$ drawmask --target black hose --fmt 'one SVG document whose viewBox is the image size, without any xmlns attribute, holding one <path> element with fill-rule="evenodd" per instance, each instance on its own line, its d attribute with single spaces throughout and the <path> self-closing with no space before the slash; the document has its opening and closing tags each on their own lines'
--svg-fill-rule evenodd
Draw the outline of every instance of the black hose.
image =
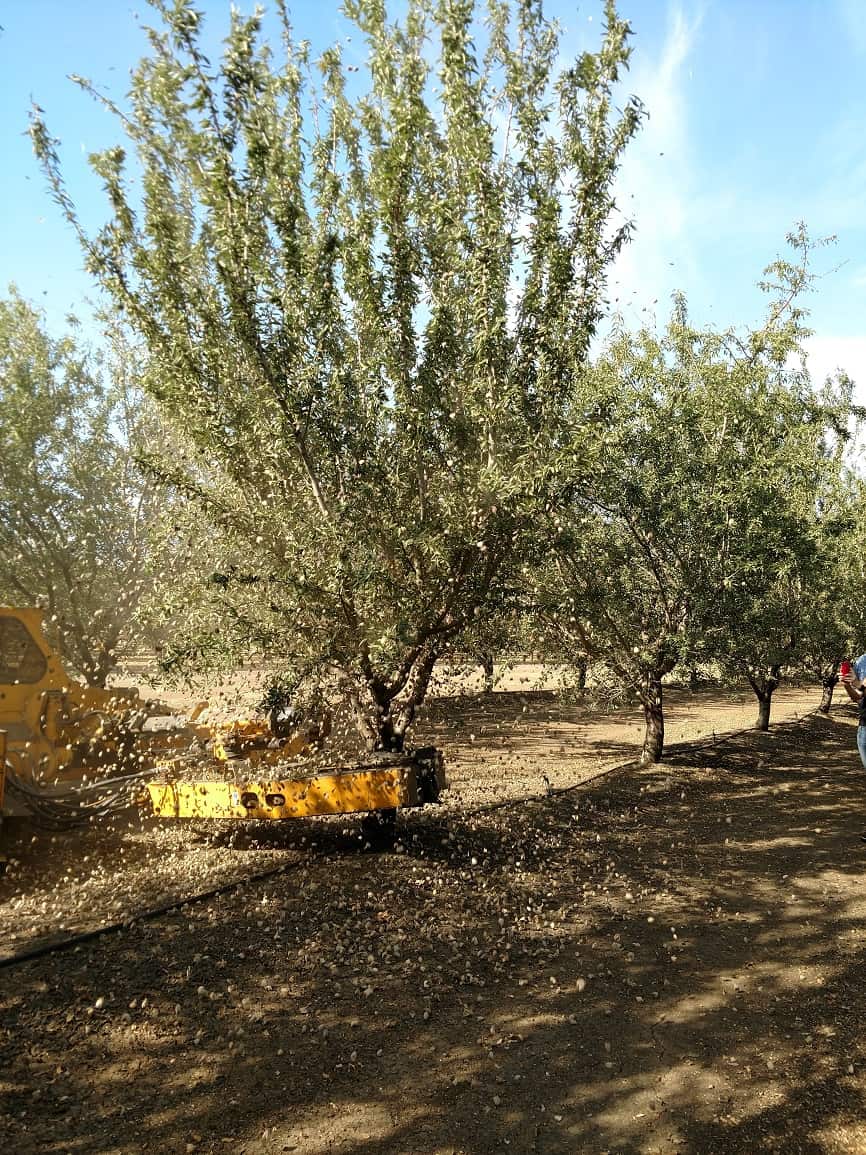
<svg viewBox="0 0 866 1155">
<path fill-rule="evenodd" d="M 84 784 L 70 783 L 52 789 L 50 794 L 21 778 L 7 761 L 6 766 L 6 784 L 11 794 L 18 794 L 37 826 L 57 831 L 68 830 L 85 825 L 96 818 L 103 818 L 126 809 L 133 800 L 139 783 L 153 775 L 151 770 L 138 770 L 125 775 Z"/>
<path fill-rule="evenodd" d="M 206 890 L 139 912 L 127 919 L 111 923 L 24 951 L 0 958 L 0 970 L 14 966 L 91 941 L 110 933 L 128 929 L 137 922 L 151 920 L 181 908 L 228 892 L 249 883 L 258 882 L 287 871 L 297 864 L 283 864 Z"/>
</svg>

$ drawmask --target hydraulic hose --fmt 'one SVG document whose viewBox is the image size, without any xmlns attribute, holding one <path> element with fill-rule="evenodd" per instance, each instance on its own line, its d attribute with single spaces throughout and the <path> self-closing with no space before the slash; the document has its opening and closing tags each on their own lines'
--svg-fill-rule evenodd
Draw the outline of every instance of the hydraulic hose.
<svg viewBox="0 0 866 1155">
<path fill-rule="evenodd" d="M 52 787 L 49 792 L 22 779 L 6 761 L 6 786 L 10 793 L 22 800 L 33 820 L 41 827 L 56 830 L 65 830 L 86 825 L 93 820 L 127 809 L 134 800 L 141 781 L 152 776 L 152 771 L 134 771 L 127 775 L 90 783 L 71 783 L 61 787 Z"/>
</svg>

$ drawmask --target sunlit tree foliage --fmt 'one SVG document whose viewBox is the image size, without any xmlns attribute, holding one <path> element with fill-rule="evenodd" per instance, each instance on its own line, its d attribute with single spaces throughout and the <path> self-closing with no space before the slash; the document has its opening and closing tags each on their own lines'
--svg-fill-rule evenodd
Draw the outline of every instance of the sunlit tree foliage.
<svg viewBox="0 0 866 1155">
<path fill-rule="evenodd" d="M 827 531 L 821 501 L 835 483 L 852 413 L 850 383 L 844 379 L 815 389 L 797 356 L 805 333 L 799 296 L 808 285 L 809 238 L 801 231 L 791 237 L 801 260 L 776 262 L 768 272 L 772 300 L 765 324 L 745 334 L 697 329 L 689 321 L 684 301 L 679 298 L 665 332 L 616 333 L 595 366 L 596 404 L 609 429 L 606 468 L 583 490 L 566 516 L 558 512 L 551 528 L 556 540 L 555 558 L 539 568 L 539 614 L 547 633 L 560 650 L 605 661 L 642 701 L 646 719 L 645 761 L 658 761 L 664 745 L 663 678 L 675 668 L 713 660 L 751 684 L 759 701 L 759 726 L 766 727 L 772 694 L 783 667 L 800 662 L 808 645 L 807 621 L 829 580 L 820 541 Z"/>
<path fill-rule="evenodd" d="M 144 480 L 133 462 L 134 451 L 145 443 L 146 420 L 141 392 L 135 389 L 129 349 L 117 338 L 109 339 L 101 365 L 83 349 L 73 330 L 58 338 L 50 337 L 41 314 L 13 289 L 0 302 L 0 552 L 0 599 L 8 604 L 44 607 L 49 629 L 73 671 L 102 686 L 117 662 L 120 649 L 132 647 L 139 635 L 138 606 L 155 578 L 147 533 L 160 511 L 155 484 Z"/>
<path fill-rule="evenodd" d="M 357 28 L 367 57 L 359 73 L 336 45 L 314 61 L 281 6 L 282 46 L 273 49 L 263 39 L 261 17 L 233 15 L 221 62 L 211 64 L 201 48 L 201 17 L 190 2 L 156 3 L 162 26 L 150 33 L 151 53 L 134 71 L 128 104 L 121 108 L 94 92 L 117 117 L 125 142 L 90 159 L 111 202 L 111 219 L 96 236 L 84 233 L 63 183 L 56 146 L 37 110 L 31 134 L 60 206 L 78 231 L 90 270 L 151 351 L 150 390 L 186 447 L 179 457 L 151 459 L 151 469 L 204 510 L 223 557 L 205 601 L 191 609 L 181 653 L 196 664 L 265 654 L 282 662 L 287 681 L 337 680 L 351 701 L 359 728 L 372 748 L 399 749 L 439 654 L 478 615 L 539 524 L 540 511 L 559 502 L 565 475 L 582 464 L 581 436 L 570 431 L 576 386 L 602 309 L 606 268 L 627 237 L 627 225 L 614 219 L 613 182 L 619 161 L 641 118 L 640 104 L 613 93 L 629 57 L 628 28 L 609 1 L 601 46 L 571 62 L 560 60 L 558 35 L 536 0 L 490 1 L 481 12 L 471 0 L 409 0 L 401 22 L 390 23 L 382 0 L 346 0 L 344 14 Z"/>
</svg>

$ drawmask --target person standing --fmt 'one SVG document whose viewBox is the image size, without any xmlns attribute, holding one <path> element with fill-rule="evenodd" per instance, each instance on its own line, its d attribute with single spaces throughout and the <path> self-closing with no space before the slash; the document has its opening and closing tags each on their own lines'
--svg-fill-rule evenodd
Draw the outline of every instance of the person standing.
<svg viewBox="0 0 866 1155">
<path fill-rule="evenodd" d="M 841 664 L 840 671 L 840 680 L 849 696 L 857 705 L 859 715 L 857 733 L 857 745 L 862 764 L 866 770 L 866 654 L 863 654 L 852 662 L 846 661 Z"/>
</svg>

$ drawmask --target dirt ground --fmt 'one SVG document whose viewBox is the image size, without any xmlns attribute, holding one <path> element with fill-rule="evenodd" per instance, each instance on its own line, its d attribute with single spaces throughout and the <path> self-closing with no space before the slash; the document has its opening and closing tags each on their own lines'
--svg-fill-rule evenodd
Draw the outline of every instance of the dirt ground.
<svg viewBox="0 0 866 1155">
<path fill-rule="evenodd" d="M 667 761 L 648 770 L 629 765 L 641 742 L 640 718 L 631 710 L 600 716 L 520 681 L 491 695 L 434 698 L 417 735 L 444 747 L 453 784 L 441 806 L 401 816 L 398 847 L 386 853 L 365 849 L 354 822 L 333 820 L 254 828 L 233 840 L 135 820 L 53 841 L 21 825 L 3 832 L 14 860 L 0 886 L 0 1134 L 9 1153 L 219 1152 L 366 1155 L 480 1155 L 502 1151 L 643 1155 L 666 1152 L 866 1153 L 866 1065 L 864 961 L 866 783 L 855 750 L 855 718 L 844 705 L 818 716 L 816 689 L 781 691 L 770 733 L 740 732 L 756 712 L 750 694 L 670 692 Z M 237 878 L 271 870 L 271 875 L 31 961 L 4 963 L 14 953 Z"/>
</svg>

